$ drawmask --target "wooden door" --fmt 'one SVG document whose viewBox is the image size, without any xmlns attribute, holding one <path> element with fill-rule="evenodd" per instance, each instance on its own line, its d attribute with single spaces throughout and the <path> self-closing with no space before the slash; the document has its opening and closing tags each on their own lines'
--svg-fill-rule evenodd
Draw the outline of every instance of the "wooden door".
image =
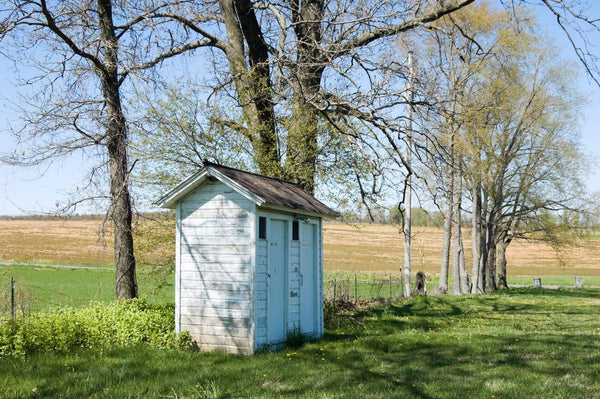
<svg viewBox="0 0 600 399">
<path fill-rule="evenodd" d="M 268 295 L 267 304 L 268 310 L 267 314 L 268 322 L 267 332 L 268 342 L 281 342 L 285 340 L 285 325 L 286 321 L 285 312 L 285 308 L 286 300 L 285 293 L 287 274 L 287 222 L 283 220 L 278 220 L 272 219 L 270 225 L 268 238 L 269 242 L 269 259 L 267 279 L 268 279 Z"/>
<path fill-rule="evenodd" d="M 310 334 L 316 331 L 316 324 L 317 282 L 318 278 L 317 271 L 317 259 L 316 224 L 301 223 L 301 265 L 300 269 L 301 277 L 300 302 L 301 302 L 300 313 L 300 328 L 302 333 Z"/>
</svg>

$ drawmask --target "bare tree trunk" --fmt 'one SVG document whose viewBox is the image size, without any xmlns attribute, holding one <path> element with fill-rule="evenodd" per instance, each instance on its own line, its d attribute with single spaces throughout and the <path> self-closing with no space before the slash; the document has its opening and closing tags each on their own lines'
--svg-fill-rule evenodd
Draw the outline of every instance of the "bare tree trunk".
<svg viewBox="0 0 600 399">
<path fill-rule="evenodd" d="M 316 170 L 318 128 L 320 115 L 314 104 L 318 102 L 321 89 L 321 81 L 324 68 L 321 58 L 320 44 L 322 39 L 322 21 L 324 17 L 324 0 L 307 0 L 300 2 L 289 2 L 292 6 L 292 17 L 294 29 L 297 39 L 297 57 L 295 74 L 293 78 L 294 90 L 292 105 L 292 114 L 288 128 L 288 142 L 284 174 L 287 179 L 297 184 L 307 192 L 313 193 Z"/>
<path fill-rule="evenodd" d="M 110 0 L 98 0 L 99 21 L 102 32 L 102 42 L 104 54 L 104 69 L 101 74 L 102 89 L 109 121 L 107 128 L 107 146 L 109 158 L 111 203 L 111 216 L 114 226 L 114 246 L 116 277 L 116 298 L 135 298 L 138 294 L 138 290 L 136 278 L 136 263 L 133 248 L 132 221 L 132 213 L 128 182 L 129 171 L 127 149 L 128 141 L 126 124 L 121 104 L 117 64 L 117 54 L 118 44 L 112 18 L 112 4 Z"/>
<path fill-rule="evenodd" d="M 262 174 L 276 177 L 281 177 L 281 160 L 275 123 L 274 103 L 272 98 L 270 72 L 268 60 L 268 50 L 264 41 L 252 4 L 247 0 L 219 0 L 228 39 L 225 46 L 225 50 L 235 85 L 236 92 L 247 128 L 245 132 L 253 147 L 256 161 Z M 245 41 L 249 45 L 246 53 Z"/>
<path fill-rule="evenodd" d="M 463 251 L 460 221 L 461 214 L 460 210 L 461 202 L 461 189 L 460 172 L 455 158 L 453 161 L 453 173 L 452 210 L 453 249 L 452 264 L 453 290 L 453 294 L 456 295 L 462 294 L 461 289 L 461 274 L 460 267 L 461 255 Z"/>
<path fill-rule="evenodd" d="M 497 290 L 496 279 L 496 241 L 495 222 L 494 213 L 490 212 L 487 223 L 486 253 L 486 261 L 485 265 L 486 271 L 486 291 L 493 291 Z"/>
<path fill-rule="evenodd" d="M 498 249 L 498 289 L 508 289 L 507 278 L 507 269 L 506 250 L 511 240 L 509 237 L 499 240 Z"/>
<path fill-rule="evenodd" d="M 484 269 L 482 249 L 482 221 L 481 210 L 482 206 L 481 201 L 481 189 L 478 183 L 473 190 L 472 217 L 472 245 L 473 259 L 472 278 L 471 293 L 483 293 L 485 288 L 484 275 Z"/>
<path fill-rule="evenodd" d="M 412 127 L 414 92 L 413 88 L 414 80 L 414 74 L 413 55 L 410 51 L 408 55 L 409 73 L 408 94 L 407 103 L 409 104 L 407 110 L 407 125 L 406 134 L 407 143 L 406 162 L 408 171 L 405 182 L 404 196 L 404 227 L 403 225 L 405 243 L 404 252 L 404 262 L 405 282 L 404 289 L 405 297 L 410 297 L 412 261 L 411 255 L 412 227 L 412 162 L 413 140 Z M 424 279 L 422 282 L 424 287 Z M 415 284 L 419 283 L 416 280 Z"/>
<path fill-rule="evenodd" d="M 460 241 L 460 248 L 461 248 L 459 260 L 459 264 L 460 282 L 461 280 L 460 288 L 461 294 L 469 294 L 469 278 L 466 267 L 465 262 L 465 258 L 464 243 L 461 232 Z"/>
<path fill-rule="evenodd" d="M 442 251 L 440 273 L 440 278 L 438 288 L 438 293 L 443 294 L 447 293 L 448 289 L 448 283 L 449 263 L 452 232 L 453 194 L 453 173 L 450 173 L 447 178 L 447 188 L 446 209 L 446 213 L 444 217 L 444 233 Z"/>
</svg>

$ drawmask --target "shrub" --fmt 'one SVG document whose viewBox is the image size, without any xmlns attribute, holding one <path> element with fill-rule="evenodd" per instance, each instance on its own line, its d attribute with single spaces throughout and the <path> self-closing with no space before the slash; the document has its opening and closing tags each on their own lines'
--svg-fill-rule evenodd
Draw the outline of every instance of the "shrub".
<svg viewBox="0 0 600 399">
<path fill-rule="evenodd" d="M 0 356 L 14 355 L 21 356 L 36 352 L 64 352 L 78 347 L 103 349 L 107 348 L 132 346 L 144 343 L 156 348 L 187 347 L 191 341 L 189 334 L 182 333 L 177 340 L 175 336 L 174 310 L 172 305 L 152 305 L 144 300 L 135 299 L 133 300 L 121 300 L 108 304 L 95 302 L 84 308 L 56 308 L 46 312 L 33 314 L 25 321 L 0 319 Z"/>
</svg>

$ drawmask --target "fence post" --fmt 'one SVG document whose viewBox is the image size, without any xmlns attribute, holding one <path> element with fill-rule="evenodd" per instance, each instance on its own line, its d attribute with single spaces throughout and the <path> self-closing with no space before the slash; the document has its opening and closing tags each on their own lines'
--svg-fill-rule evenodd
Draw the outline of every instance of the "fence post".
<svg viewBox="0 0 600 399">
<path fill-rule="evenodd" d="M 337 281 L 335 278 L 333 281 L 333 302 L 336 303 L 337 285 Z"/>
<path fill-rule="evenodd" d="M 392 299 L 392 276 L 390 273 L 389 278 L 389 298 Z"/>
<path fill-rule="evenodd" d="M 358 296 L 357 281 L 357 273 L 355 273 L 354 276 L 354 290 L 355 302 L 359 301 L 358 300 Z"/>
<path fill-rule="evenodd" d="M 400 279 L 399 277 L 400 285 L 400 296 L 403 297 L 404 297 L 404 289 L 403 278 L 402 267 L 400 267 L 399 269 L 399 273 Z"/>
<path fill-rule="evenodd" d="M 533 279 L 534 283 L 534 288 L 540 288 L 542 287 L 541 278 L 535 278 Z"/>
<path fill-rule="evenodd" d="M 14 286 L 14 277 L 11 277 L 11 314 L 13 321 L 15 318 L 15 305 Z"/>
<path fill-rule="evenodd" d="M 576 276 L 575 279 L 575 287 L 578 288 L 583 288 L 583 277 L 580 277 Z"/>
</svg>

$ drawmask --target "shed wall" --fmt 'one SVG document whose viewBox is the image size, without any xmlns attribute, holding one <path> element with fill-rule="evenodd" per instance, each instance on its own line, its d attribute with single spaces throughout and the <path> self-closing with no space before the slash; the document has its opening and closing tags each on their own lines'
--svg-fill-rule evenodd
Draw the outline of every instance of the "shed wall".
<svg viewBox="0 0 600 399">
<path fill-rule="evenodd" d="M 178 319 L 178 331 L 188 331 L 201 348 L 207 350 L 219 350 L 243 354 L 252 354 L 254 347 L 254 300 L 254 280 L 253 276 L 255 252 L 255 227 L 254 203 L 219 181 L 206 183 L 185 197 L 178 205 L 179 224 L 178 235 L 179 254 L 176 287 L 178 295 L 176 315 Z"/>
<path fill-rule="evenodd" d="M 270 231 L 272 219 L 281 220 L 287 220 L 288 232 L 288 255 L 286 269 L 286 289 L 284 298 L 272 299 L 279 301 L 283 301 L 286 307 L 285 330 L 289 332 L 299 331 L 302 311 L 301 306 L 301 287 L 302 283 L 301 272 L 301 250 L 302 242 L 292 240 L 292 226 L 293 216 L 267 212 L 263 210 L 256 215 L 267 217 L 267 231 Z M 267 344 L 273 344 L 268 338 L 269 319 L 268 321 L 269 291 L 268 287 L 269 281 L 268 275 L 269 261 L 269 232 L 266 239 L 256 239 L 256 255 L 255 294 L 254 304 L 255 312 L 255 348 L 257 349 Z M 323 289 L 322 243 L 321 220 L 313 222 L 317 226 L 314 245 L 315 257 L 315 296 L 312 300 L 314 301 L 316 310 L 314 323 L 315 329 L 308 334 L 317 337 L 323 336 L 323 305 L 322 301 Z"/>
</svg>

